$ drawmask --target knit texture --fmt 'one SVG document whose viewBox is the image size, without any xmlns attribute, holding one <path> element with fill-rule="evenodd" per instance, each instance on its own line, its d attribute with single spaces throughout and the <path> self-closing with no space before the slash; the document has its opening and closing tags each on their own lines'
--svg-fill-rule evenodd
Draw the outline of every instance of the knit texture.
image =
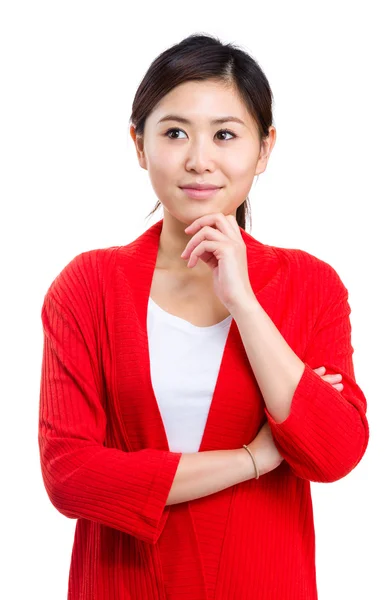
<svg viewBox="0 0 385 600">
<path fill-rule="evenodd" d="M 365 396 L 355 380 L 348 291 L 332 266 L 303 250 L 274 247 L 261 243 L 240 228 L 246 246 L 250 281 L 257 299 L 296 354 L 305 362 L 305 370 L 295 390 L 290 415 L 279 425 L 269 414 L 249 362 L 235 319 L 231 324 L 199 451 L 240 448 L 252 441 L 265 421 L 269 421 L 276 445 L 285 460 L 274 471 L 203 498 L 170 506 L 165 505 L 182 454 L 169 451 L 166 434 L 151 382 L 147 330 L 147 307 L 163 221 L 158 221 L 128 245 L 85 251 L 71 260 L 54 279 L 45 295 L 41 313 L 44 335 L 40 396 L 38 439 L 43 482 L 52 505 L 67 518 L 77 519 L 68 584 L 68 600 L 317 600 L 315 538 L 310 482 L 333 482 L 346 476 L 362 460 L 369 438 Z M 329 373 L 342 373 L 343 391 L 338 391 L 312 371 L 323 364 Z"/>
</svg>

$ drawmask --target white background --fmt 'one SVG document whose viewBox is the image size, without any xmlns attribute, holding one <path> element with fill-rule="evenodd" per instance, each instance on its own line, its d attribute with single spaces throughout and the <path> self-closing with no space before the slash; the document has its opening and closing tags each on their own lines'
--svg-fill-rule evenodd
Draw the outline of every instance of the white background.
<svg viewBox="0 0 385 600">
<path fill-rule="evenodd" d="M 158 4 L 81 0 L 20 2 L 3 2 L 0 17 L 1 95 L 1 262 L 2 402 L 4 406 L 1 441 L 2 446 L 1 541 L 3 573 L 0 582 L 0 597 L 5 599 L 65 600 L 75 522 L 61 515 L 49 501 L 42 482 L 37 441 L 39 389 L 43 339 L 40 315 L 44 294 L 54 278 L 75 255 L 88 249 L 127 244 L 163 216 L 161 208 L 151 220 L 144 219 L 157 200 L 146 171 L 139 167 L 129 129 L 129 116 L 135 91 L 153 58 L 191 33 L 217 34 L 223 42 L 234 42 L 254 56 L 266 74 L 275 96 L 274 119 L 278 138 L 266 170 L 250 191 L 253 222 L 252 235 L 266 244 L 303 249 L 332 264 L 349 290 L 356 379 L 366 396 L 371 437 L 365 457 L 349 476 L 331 484 L 313 484 L 319 600 L 385 599 L 384 568 L 384 431 L 384 216 L 384 49 L 380 1 L 284 2 L 167 2 Z"/>
</svg>

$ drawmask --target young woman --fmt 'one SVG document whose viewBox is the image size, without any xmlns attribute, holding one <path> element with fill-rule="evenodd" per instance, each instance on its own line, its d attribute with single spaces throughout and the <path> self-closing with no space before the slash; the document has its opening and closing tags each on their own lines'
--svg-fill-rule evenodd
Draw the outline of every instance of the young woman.
<svg viewBox="0 0 385 600">
<path fill-rule="evenodd" d="M 52 504 L 67 517 L 77 519 L 68 586 L 69 600 L 316 600 L 315 540 L 310 482 L 333 482 L 349 474 L 363 457 L 369 438 L 365 396 L 355 380 L 348 292 L 337 272 L 327 263 L 302 250 L 268 246 L 245 232 L 248 195 L 254 177 L 265 171 L 277 134 L 272 122 L 272 93 L 266 78 L 256 61 L 241 49 L 206 35 L 192 35 L 159 55 L 150 66 L 134 97 L 130 131 L 140 165 L 148 174 L 165 216 L 128 245 L 85 251 L 74 258 L 56 277 L 45 295 L 42 311 L 44 338 L 39 421 L 39 446 L 44 484 Z"/>
</svg>

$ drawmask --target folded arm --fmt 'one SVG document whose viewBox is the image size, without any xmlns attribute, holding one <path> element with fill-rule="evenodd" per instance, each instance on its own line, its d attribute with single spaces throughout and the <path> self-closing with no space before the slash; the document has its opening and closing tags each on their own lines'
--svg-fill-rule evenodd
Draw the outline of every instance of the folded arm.
<svg viewBox="0 0 385 600">
<path fill-rule="evenodd" d="M 291 405 L 290 413 L 284 421 L 277 423 L 265 406 L 265 413 L 268 420 L 278 449 L 295 474 L 302 478 L 318 482 L 330 482 L 343 478 L 359 463 L 367 448 L 369 437 L 369 428 L 366 416 L 367 404 L 366 399 L 355 378 L 351 337 L 350 307 L 346 288 L 341 283 L 338 297 L 331 297 L 316 325 L 304 356 L 305 369 L 294 392 Z M 343 390 L 339 391 L 312 370 L 322 365 L 326 367 L 326 374 L 339 372 L 342 376 Z"/>
<path fill-rule="evenodd" d="M 97 343 L 88 316 L 85 320 L 85 305 L 79 298 L 80 289 L 72 283 L 81 281 L 78 262 L 75 258 L 59 276 L 46 294 L 41 312 L 44 334 L 44 343 L 41 375 L 38 440 L 43 481 L 50 500 L 61 513 L 70 518 L 86 518 L 120 530 L 151 543 L 156 542 L 166 521 L 167 515 L 166 503 L 180 459 L 181 454 L 155 449 L 147 449 L 131 452 L 105 447 L 106 417 L 102 402 L 103 394 L 102 376 L 97 359 Z"/>
</svg>

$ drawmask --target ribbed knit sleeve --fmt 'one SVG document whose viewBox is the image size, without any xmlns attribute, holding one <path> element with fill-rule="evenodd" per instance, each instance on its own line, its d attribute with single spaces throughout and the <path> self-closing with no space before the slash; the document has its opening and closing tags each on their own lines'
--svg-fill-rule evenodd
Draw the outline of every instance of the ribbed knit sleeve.
<svg viewBox="0 0 385 600">
<path fill-rule="evenodd" d="M 94 279 L 88 280 L 85 265 L 92 266 L 94 258 L 84 253 L 71 261 L 54 281 L 45 297 L 41 313 L 44 335 L 44 341 L 41 377 L 38 436 L 42 474 L 45 487 L 52 504 L 64 515 L 70 518 L 84 518 L 122 531 L 150 543 L 156 542 L 164 526 L 167 516 L 167 500 L 181 454 L 149 448 L 133 452 L 105 447 L 106 416 L 102 401 L 103 388 L 95 322 L 96 306 L 91 306 L 89 299 L 97 296 L 98 291 L 92 288 Z"/>
<path fill-rule="evenodd" d="M 369 428 L 366 416 L 367 404 L 365 396 L 356 382 L 352 357 L 354 350 L 351 343 L 351 326 L 350 317 L 351 309 L 348 299 L 348 292 L 335 270 L 325 263 L 320 283 L 325 298 L 304 356 L 305 369 L 293 395 L 290 415 L 282 422 L 277 424 L 265 406 L 265 412 L 278 449 L 298 477 L 317 482 L 330 482 L 343 478 L 358 464 L 366 450 L 369 438 Z M 323 380 L 313 369 L 325 365 L 326 374 L 337 373 L 342 374 L 343 391 L 338 391 L 330 383 Z"/>
</svg>

